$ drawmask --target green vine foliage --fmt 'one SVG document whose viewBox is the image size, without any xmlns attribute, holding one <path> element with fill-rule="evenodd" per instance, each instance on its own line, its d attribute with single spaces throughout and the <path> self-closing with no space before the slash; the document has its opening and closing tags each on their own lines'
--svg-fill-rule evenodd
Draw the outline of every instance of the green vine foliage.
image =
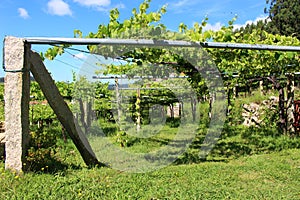
<svg viewBox="0 0 300 200">
<path fill-rule="evenodd" d="M 156 12 L 147 12 L 150 6 L 150 1 L 147 0 L 142 3 L 138 11 L 133 8 L 133 15 L 129 20 L 119 21 L 119 13 L 116 9 L 111 11 L 110 20 L 109 25 L 100 25 L 97 33 L 90 33 L 87 37 L 98 38 L 146 38 L 156 39 L 155 36 L 160 39 L 177 40 L 183 40 L 197 42 L 207 42 L 205 41 L 236 43 L 261 44 L 275 45 L 298 46 L 300 43 L 297 38 L 270 34 L 263 30 L 259 29 L 255 29 L 250 32 L 237 32 L 234 27 L 236 17 L 230 21 L 218 31 L 204 30 L 204 28 L 207 24 L 209 18 L 205 18 L 201 23 L 194 23 L 192 28 L 180 22 L 178 32 L 169 31 L 165 26 L 160 23 L 161 17 L 167 11 L 165 6 Z M 251 77 L 262 76 L 268 76 L 276 74 L 282 74 L 299 70 L 299 54 L 295 52 L 260 51 L 231 49 L 207 49 L 209 55 L 215 63 L 219 70 L 230 76 L 237 72 L 240 76 L 238 82 L 244 82 Z M 195 87 L 202 91 L 206 89 L 205 84 L 201 77 L 195 76 L 195 70 L 180 56 L 173 54 L 167 49 L 159 49 L 143 48 L 128 52 L 123 57 L 131 59 L 126 65 L 108 66 L 106 73 L 123 74 L 141 66 L 141 63 L 179 63 L 174 67 L 180 72 L 182 72 L 189 76 L 191 81 Z M 188 50 L 191 57 L 194 51 Z M 235 85 L 234 81 L 231 85 Z"/>
<path fill-rule="evenodd" d="M 234 25 L 236 18 L 228 22 L 228 26 L 223 26 L 219 31 L 204 30 L 209 18 L 205 18 L 201 23 L 195 22 L 192 28 L 181 22 L 178 27 L 178 32 L 170 31 L 161 21 L 162 16 L 167 12 L 167 6 L 162 6 L 157 12 L 149 12 L 151 0 L 146 0 L 140 4 L 138 9 L 134 8 L 132 11 L 132 16 L 128 19 L 120 21 L 120 12 L 116 8 L 110 11 L 110 20 L 108 24 L 101 24 L 96 32 L 90 32 L 85 38 L 129 38 L 134 39 L 138 38 L 151 39 L 186 40 L 186 41 L 203 42 L 209 41 L 218 42 L 242 43 L 257 44 L 282 45 L 289 45 L 298 46 L 300 43 L 297 38 L 270 34 L 263 30 L 255 29 L 250 33 L 246 33 L 236 32 Z M 229 73 L 238 72 L 243 76 L 240 78 L 244 79 L 258 75 L 265 76 L 270 74 L 291 72 L 297 70 L 299 61 L 299 54 L 292 52 L 258 51 L 246 50 L 208 49 L 209 54 L 218 67 L 220 71 Z M 106 73 L 114 73 L 123 74 L 127 71 L 139 66 L 141 62 L 146 63 L 152 63 L 175 62 L 182 64 L 177 68 L 187 74 L 192 71 L 190 67 L 181 68 L 187 63 L 182 63 L 183 59 L 179 56 L 171 53 L 165 49 L 142 48 L 131 50 L 123 56 L 125 60 L 130 57 L 130 62 L 124 65 L 108 67 Z M 63 53 L 64 46 L 51 48 L 45 53 L 46 57 L 52 59 Z M 88 49 L 92 52 L 104 52 L 96 46 L 89 46 Z M 74 30 L 74 37 L 83 37 L 83 33 L 79 30 Z M 108 47 L 102 47 L 107 50 Z M 111 48 L 112 52 L 115 49 Z"/>
<path fill-rule="evenodd" d="M 97 53 L 108 57 L 117 58 L 121 57 L 124 62 L 121 64 L 114 64 L 106 66 L 101 72 L 105 74 L 125 74 L 129 76 L 140 75 L 139 67 L 154 65 L 170 66 L 179 73 L 186 75 L 192 86 L 196 90 L 199 97 L 208 94 L 208 84 L 203 78 L 199 72 L 206 65 L 212 66 L 216 65 L 219 72 L 226 74 L 225 85 L 232 89 L 234 85 L 238 82 L 246 83 L 248 79 L 255 77 L 279 76 L 289 72 L 299 71 L 299 53 L 293 52 L 283 52 L 266 50 L 224 49 L 205 49 L 205 51 L 196 51 L 192 48 L 180 49 L 181 55 L 174 53 L 174 48 L 151 48 L 147 47 L 139 48 L 123 46 L 103 46 L 89 45 L 88 50 L 93 53 Z M 120 13 L 118 9 L 114 9 L 110 11 L 110 18 L 108 24 L 100 24 L 97 31 L 88 33 L 86 36 L 79 30 L 74 30 L 74 37 L 87 38 L 111 38 L 126 39 L 181 40 L 195 42 L 212 42 L 235 43 L 260 44 L 294 46 L 299 46 L 300 42 L 297 38 L 287 36 L 275 35 L 268 33 L 263 29 L 255 28 L 250 31 L 240 30 L 235 29 L 234 24 L 237 18 L 235 17 L 219 30 L 215 31 L 204 29 L 208 22 L 208 18 L 204 18 L 202 22 L 197 22 L 191 27 L 183 23 L 179 23 L 178 27 L 178 31 L 171 31 L 163 24 L 161 20 L 163 16 L 167 11 L 167 7 L 163 6 L 156 11 L 150 11 L 151 0 L 144 0 L 139 7 L 132 10 L 132 16 L 127 19 L 120 20 Z M 63 53 L 66 46 L 61 46 L 50 49 L 46 52 L 45 57 L 52 59 Z M 187 55 L 192 58 L 205 58 L 203 59 L 196 59 L 198 63 L 190 63 L 185 59 Z M 232 74 L 239 74 L 238 79 L 232 79 Z"/>
</svg>

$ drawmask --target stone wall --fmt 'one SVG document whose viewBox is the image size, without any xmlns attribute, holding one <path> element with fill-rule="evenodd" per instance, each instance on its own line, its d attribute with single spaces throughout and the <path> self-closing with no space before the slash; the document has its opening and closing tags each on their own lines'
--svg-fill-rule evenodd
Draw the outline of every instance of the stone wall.
<svg viewBox="0 0 300 200">
<path fill-rule="evenodd" d="M 242 115 L 244 122 L 243 120 L 243 125 L 248 126 L 259 126 L 259 125 L 262 121 L 262 116 L 265 112 L 266 109 L 271 110 L 272 110 L 276 109 L 279 100 L 278 97 L 272 96 L 267 100 L 265 100 L 261 103 L 260 104 L 256 103 L 244 104 L 243 107 L 243 111 Z"/>
</svg>

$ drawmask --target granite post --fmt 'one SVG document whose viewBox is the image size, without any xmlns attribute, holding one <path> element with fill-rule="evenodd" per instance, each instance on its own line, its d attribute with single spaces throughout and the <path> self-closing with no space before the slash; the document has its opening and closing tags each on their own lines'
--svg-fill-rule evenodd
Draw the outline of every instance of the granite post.
<svg viewBox="0 0 300 200">
<path fill-rule="evenodd" d="M 30 78 L 28 58 L 30 50 L 30 45 L 26 44 L 23 39 L 9 36 L 10 37 L 5 37 L 4 44 L 4 63 L 5 77 L 4 90 L 5 112 L 5 152 L 6 156 L 5 163 L 5 168 L 18 172 L 19 172 L 23 169 L 25 160 L 25 155 L 27 151 L 27 146 L 29 142 L 29 110 L 30 88 Z"/>
</svg>

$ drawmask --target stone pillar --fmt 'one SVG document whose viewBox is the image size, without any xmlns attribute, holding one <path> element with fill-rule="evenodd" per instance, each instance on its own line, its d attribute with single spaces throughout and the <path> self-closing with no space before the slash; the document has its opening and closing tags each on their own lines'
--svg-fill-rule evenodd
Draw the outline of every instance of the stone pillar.
<svg viewBox="0 0 300 200">
<path fill-rule="evenodd" d="M 29 58 L 30 45 L 25 44 L 24 40 L 20 38 L 10 37 L 6 37 L 4 41 L 4 65 L 6 73 L 5 76 L 4 91 L 5 109 L 5 134 L 6 138 L 5 147 L 6 155 L 5 164 L 5 168 L 8 169 L 19 172 L 23 169 L 23 164 L 25 160 L 26 148 L 29 142 L 29 109 L 30 87 Z"/>
</svg>

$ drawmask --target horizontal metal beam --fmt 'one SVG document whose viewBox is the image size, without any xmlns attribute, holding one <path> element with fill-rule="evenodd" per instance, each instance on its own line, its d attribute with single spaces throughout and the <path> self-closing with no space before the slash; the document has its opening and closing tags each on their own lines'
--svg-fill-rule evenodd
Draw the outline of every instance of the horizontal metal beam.
<svg viewBox="0 0 300 200">
<path fill-rule="evenodd" d="M 155 88 L 121 88 L 120 86 L 119 90 L 158 90 L 173 89 L 185 89 L 185 90 L 188 88 L 180 87 L 173 87 L 167 88 L 169 87 Z"/>
<path fill-rule="evenodd" d="M 93 79 L 127 79 L 125 80 L 130 79 L 177 79 L 181 78 L 184 79 L 188 78 L 188 76 L 175 76 L 163 77 L 147 76 L 135 76 L 131 77 L 127 76 L 92 76 Z"/>
<path fill-rule="evenodd" d="M 59 44 L 82 45 L 128 45 L 132 46 L 163 47 L 191 47 L 214 48 L 239 49 L 259 50 L 280 51 L 287 51 L 300 52 L 300 46 L 280 46 L 274 45 L 254 44 L 232 43 L 207 42 L 192 42 L 184 41 L 162 40 L 157 40 L 135 39 L 108 39 L 76 38 L 59 38 L 37 37 L 28 37 L 24 38 L 27 43 L 34 44 L 50 44 L 55 45 Z"/>
</svg>

